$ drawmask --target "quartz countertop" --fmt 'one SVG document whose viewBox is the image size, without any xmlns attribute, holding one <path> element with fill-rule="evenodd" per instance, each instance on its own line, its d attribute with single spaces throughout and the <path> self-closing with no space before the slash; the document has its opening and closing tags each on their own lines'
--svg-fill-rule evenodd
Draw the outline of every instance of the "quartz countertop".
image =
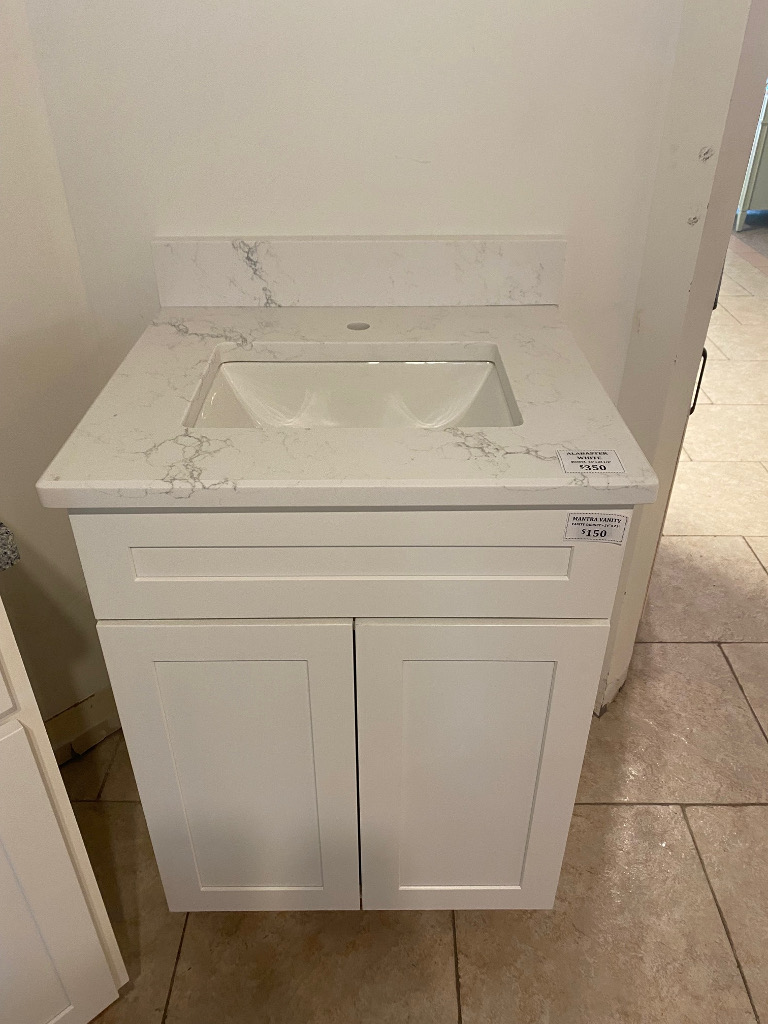
<svg viewBox="0 0 768 1024">
<path fill-rule="evenodd" d="M 268 308 L 166 308 L 140 338 L 37 484 L 44 505 L 74 509 L 161 508 L 189 509 L 407 507 L 452 508 L 530 506 L 619 507 L 654 501 L 657 489 L 656 476 L 566 328 L 560 325 L 556 307 Z M 306 345 L 329 346 L 349 341 L 370 346 L 373 359 L 377 343 L 409 345 L 403 359 L 417 359 L 429 344 L 450 345 L 456 359 L 477 358 L 477 343 L 495 346 L 524 421 L 520 425 L 489 428 L 220 428 L 183 426 L 203 378 L 221 361 L 307 359 Z M 615 451 L 624 472 L 604 474 L 565 471 L 558 451 Z M 348 331 L 351 321 L 371 324 L 366 331 Z"/>
</svg>

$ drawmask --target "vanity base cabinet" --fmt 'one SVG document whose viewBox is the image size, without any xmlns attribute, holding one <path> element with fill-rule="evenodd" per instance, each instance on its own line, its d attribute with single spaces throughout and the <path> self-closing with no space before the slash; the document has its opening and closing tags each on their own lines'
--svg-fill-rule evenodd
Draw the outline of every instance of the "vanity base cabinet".
<svg viewBox="0 0 768 1024">
<path fill-rule="evenodd" d="M 352 621 L 290 622 L 106 622 L 98 627 L 169 906 L 173 910 L 360 909 Z"/>
<path fill-rule="evenodd" d="M 554 900 L 608 632 L 608 623 L 553 622 L 364 620 L 356 622 L 356 641 L 362 894 L 363 906 L 370 909 L 506 908 L 549 909 Z"/>
<path fill-rule="evenodd" d="M 348 620 L 139 621 L 103 622 L 99 630 L 169 905 L 174 910 L 416 909 L 429 908 L 547 908 L 553 903 L 608 630 L 607 621 L 352 619 Z"/>
</svg>

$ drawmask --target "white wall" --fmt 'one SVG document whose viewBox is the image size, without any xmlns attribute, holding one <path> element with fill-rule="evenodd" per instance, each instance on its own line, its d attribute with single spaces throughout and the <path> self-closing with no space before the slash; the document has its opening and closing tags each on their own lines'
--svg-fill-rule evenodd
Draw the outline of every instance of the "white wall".
<svg viewBox="0 0 768 1024">
<path fill-rule="evenodd" d="M 53 131 L 88 289 L 113 366 L 157 308 L 148 241 L 156 235 L 563 233 L 570 243 L 564 306 L 590 360 L 612 394 L 617 396 L 630 329 L 665 104 L 683 0 L 415 0 L 322 0 L 178 0 L 99 3 L 88 0 L 30 0 L 29 8 Z"/>
<path fill-rule="evenodd" d="M 23 0 L 5 0 L 0 7 L 0 122 L 4 128 L 0 150 L 0 335 L 0 518 L 15 531 L 22 553 L 22 562 L 0 575 L 0 589 L 44 718 L 49 717 L 107 685 L 89 603 L 66 515 L 41 508 L 33 484 L 97 392 L 100 379 L 99 354 L 83 282 L 25 18 Z"/>
</svg>

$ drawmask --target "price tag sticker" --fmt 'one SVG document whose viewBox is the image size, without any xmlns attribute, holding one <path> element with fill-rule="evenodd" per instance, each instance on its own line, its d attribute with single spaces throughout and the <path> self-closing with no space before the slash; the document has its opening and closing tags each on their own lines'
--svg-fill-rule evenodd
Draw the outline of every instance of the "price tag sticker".
<svg viewBox="0 0 768 1024">
<path fill-rule="evenodd" d="M 568 512 L 564 539 L 569 540 L 604 543 L 622 544 L 624 539 L 629 519 L 628 515 L 610 513 Z"/>
<path fill-rule="evenodd" d="M 557 455 L 564 473 L 620 474 L 624 472 L 624 468 L 615 450 L 558 450 Z"/>
</svg>

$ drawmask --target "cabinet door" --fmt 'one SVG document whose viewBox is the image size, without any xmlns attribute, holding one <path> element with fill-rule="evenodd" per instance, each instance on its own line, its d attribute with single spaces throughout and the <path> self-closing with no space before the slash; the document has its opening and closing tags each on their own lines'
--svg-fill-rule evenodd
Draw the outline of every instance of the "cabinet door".
<svg viewBox="0 0 768 1024">
<path fill-rule="evenodd" d="M 359 887 L 352 621 L 141 623 L 101 623 L 99 630 L 166 895 L 172 910 L 359 909 Z"/>
<path fill-rule="evenodd" d="M 364 908 L 549 908 L 553 903 L 608 632 L 608 623 L 525 623 L 510 621 L 362 620 L 356 626 L 362 896 Z"/>
<path fill-rule="evenodd" d="M 48 1024 L 54 1020 L 74 1024 L 85 1024 L 118 997 L 115 986 L 85 899 L 25 731 L 17 721 L 0 727 L 0 1024 Z"/>
</svg>

